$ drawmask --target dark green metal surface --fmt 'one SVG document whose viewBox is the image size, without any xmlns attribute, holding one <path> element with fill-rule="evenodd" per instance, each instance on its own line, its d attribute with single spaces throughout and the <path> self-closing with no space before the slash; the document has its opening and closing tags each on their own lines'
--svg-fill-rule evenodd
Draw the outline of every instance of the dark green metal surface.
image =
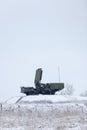
<svg viewBox="0 0 87 130">
<path fill-rule="evenodd" d="M 21 89 L 21 93 L 25 93 L 27 95 L 31 95 L 44 94 L 44 95 L 48 94 L 52 95 L 50 94 L 55 94 L 56 91 L 59 91 L 63 89 L 64 87 L 64 83 L 45 83 L 47 84 L 41 83 L 42 76 L 42 72 L 43 72 L 41 68 L 37 69 L 36 71 L 34 83 L 35 83 L 35 88 L 33 87 L 26 87 L 22 86 Z"/>
</svg>

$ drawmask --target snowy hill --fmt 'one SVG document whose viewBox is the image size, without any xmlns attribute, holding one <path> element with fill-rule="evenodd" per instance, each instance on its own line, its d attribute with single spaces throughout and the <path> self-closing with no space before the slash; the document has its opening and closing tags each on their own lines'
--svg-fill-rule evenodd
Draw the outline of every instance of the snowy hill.
<svg viewBox="0 0 87 130">
<path fill-rule="evenodd" d="M 0 109 L 0 130 L 33 130 L 31 129 L 36 130 L 87 130 L 87 99 L 86 97 L 70 96 L 52 95 L 42 95 L 30 96 L 26 96 L 22 95 L 24 96 L 18 96 L 11 98 L 4 103 L 2 105 Z"/>
<path fill-rule="evenodd" d="M 68 102 L 73 103 L 77 103 L 75 102 L 79 103 L 77 102 L 81 103 L 85 102 L 83 103 L 87 102 L 87 97 L 76 96 L 62 95 L 32 95 L 28 96 L 22 95 L 23 96 L 18 96 L 12 97 L 4 102 L 9 104 L 14 103 L 36 103 L 34 102 L 38 103 L 42 103 L 46 102 L 51 103 L 70 103 Z"/>
</svg>

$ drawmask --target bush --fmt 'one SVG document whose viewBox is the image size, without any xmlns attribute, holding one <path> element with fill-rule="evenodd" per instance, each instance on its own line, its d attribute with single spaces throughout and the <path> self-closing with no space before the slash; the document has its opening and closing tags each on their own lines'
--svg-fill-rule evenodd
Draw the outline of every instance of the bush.
<svg viewBox="0 0 87 130">
<path fill-rule="evenodd" d="M 85 91 L 84 92 L 80 94 L 80 96 L 87 97 L 87 90 Z"/>
</svg>

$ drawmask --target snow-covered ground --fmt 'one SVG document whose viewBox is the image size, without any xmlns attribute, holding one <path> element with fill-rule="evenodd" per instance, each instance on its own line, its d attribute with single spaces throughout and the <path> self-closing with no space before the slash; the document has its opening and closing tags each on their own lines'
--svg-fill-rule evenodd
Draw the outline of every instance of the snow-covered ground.
<svg viewBox="0 0 87 130">
<path fill-rule="evenodd" d="M 87 130 L 87 98 L 85 97 L 68 96 L 50 95 L 38 95 L 36 96 L 17 96 L 10 99 L 5 102 L 6 103 L 0 104 L 0 130 Z"/>
</svg>

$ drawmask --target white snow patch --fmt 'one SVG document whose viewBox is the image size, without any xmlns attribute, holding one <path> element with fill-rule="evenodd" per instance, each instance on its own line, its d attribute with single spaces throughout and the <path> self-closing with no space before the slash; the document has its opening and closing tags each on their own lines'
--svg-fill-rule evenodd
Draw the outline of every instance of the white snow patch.
<svg viewBox="0 0 87 130">
<path fill-rule="evenodd" d="M 81 130 L 80 126 L 78 126 L 73 128 L 69 128 L 66 130 Z"/>
<path fill-rule="evenodd" d="M 0 130 L 26 130 L 24 128 L 20 127 L 17 128 L 13 127 L 11 128 L 0 128 Z"/>
<path fill-rule="evenodd" d="M 16 97 L 12 97 L 6 100 L 4 103 L 13 104 L 15 103 L 24 97 L 26 96 L 14 96 Z"/>
<path fill-rule="evenodd" d="M 86 97 L 76 96 L 71 96 L 65 95 L 67 96 L 61 95 L 38 95 L 34 96 L 26 96 L 22 98 L 23 99 L 19 101 L 24 103 L 25 101 L 25 103 L 36 102 L 43 102 L 41 101 L 45 102 L 43 101 L 47 102 L 51 102 L 49 103 L 54 102 L 52 103 L 61 102 L 79 102 L 77 101 L 81 102 L 85 101 L 83 102 L 87 101 L 87 98 Z"/>
<path fill-rule="evenodd" d="M 87 130 L 87 98 L 85 97 L 72 96 L 50 95 L 36 95 L 34 96 L 18 96 L 14 97 L 9 100 L 6 101 L 8 102 L 3 103 L 0 109 L 0 130 L 40 130 Z"/>
</svg>

